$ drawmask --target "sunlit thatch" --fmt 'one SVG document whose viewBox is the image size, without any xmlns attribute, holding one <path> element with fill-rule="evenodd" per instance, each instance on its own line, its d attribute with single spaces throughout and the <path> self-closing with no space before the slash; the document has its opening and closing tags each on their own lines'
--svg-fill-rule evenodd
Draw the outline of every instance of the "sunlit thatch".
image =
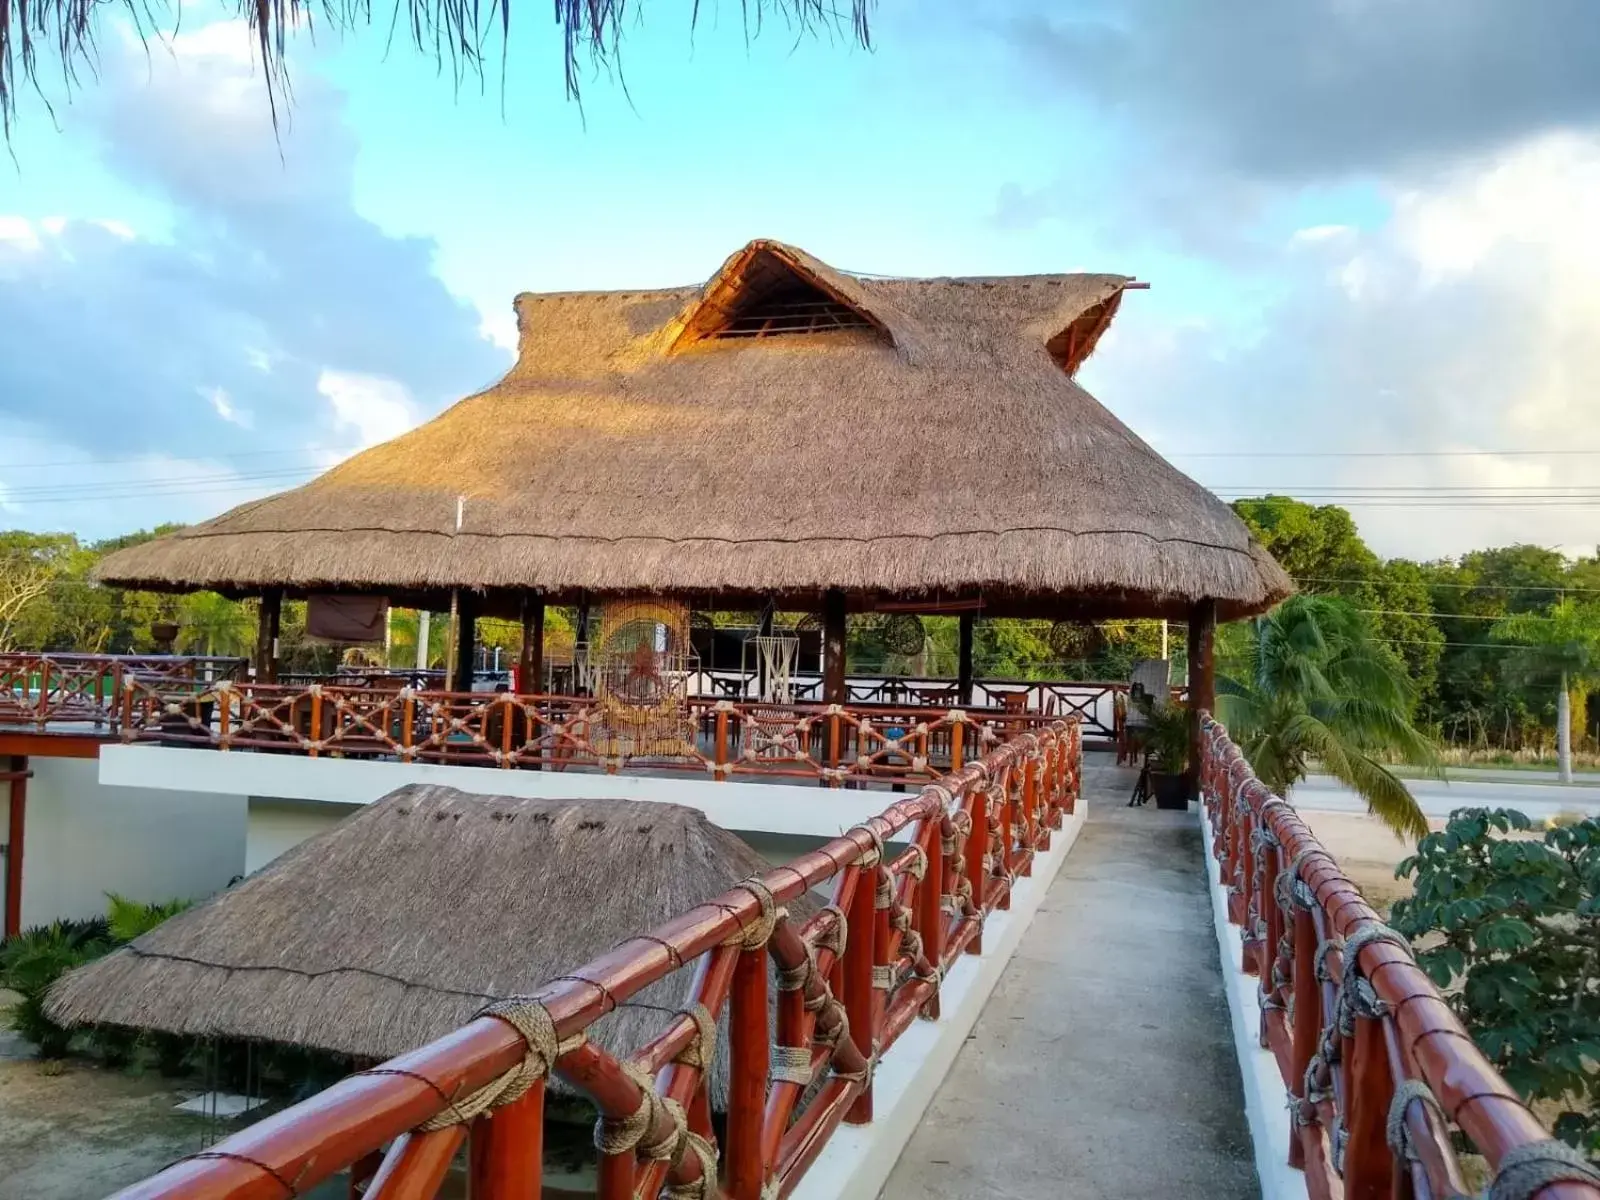
<svg viewBox="0 0 1600 1200">
<path fill-rule="evenodd" d="M 100 580 L 159 588 L 343 588 L 399 592 L 534 589 L 567 603 L 580 592 L 814 597 L 824 588 L 899 596 L 982 593 L 987 611 L 1097 596 L 1109 615 L 1176 615 L 1198 599 L 1216 598 L 1225 617 L 1263 610 L 1290 592 L 1291 584 L 1227 505 L 1167 463 L 1071 378 L 1112 320 L 1130 279 L 1110 274 L 950 279 L 878 279 L 845 274 L 794 248 L 763 240 L 741 250 L 703 288 L 519 296 L 520 360 L 502 381 L 398 439 L 359 454 L 308 484 L 106 558 Z"/>
</svg>

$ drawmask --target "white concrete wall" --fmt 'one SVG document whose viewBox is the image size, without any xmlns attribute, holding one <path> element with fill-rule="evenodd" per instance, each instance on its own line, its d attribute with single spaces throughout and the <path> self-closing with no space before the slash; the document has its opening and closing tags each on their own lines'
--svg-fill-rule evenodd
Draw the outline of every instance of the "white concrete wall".
<svg viewBox="0 0 1600 1200">
<path fill-rule="evenodd" d="M 205 897 L 223 888 L 245 869 L 246 807 L 242 797 L 152 788 L 111 787 L 99 783 L 95 760 L 31 756 L 28 764 L 35 774 L 28 782 L 21 921 L 25 927 L 61 918 L 82 918 L 104 913 L 108 890 L 145 902 Z"/>
<path fill-rule="evenodd" d="M 299 843 L 332 827 L 363 806 L 357 805 L 251 796 L 248 802 L 248 821 L 245 852 L 245 873 L 253 873 Z"/>
<path fill-rule="evenodd" d="M 100 757 L 100 781 L 109 785 L 320 801 L 344 805 L 370 803 L 409 783 L 440 784 L 479 794 L 560 799 L 618 798 L 673 803 L 699 809 L 723 829 L 830 838 L 882 811 L 894 798 L 886 791 L 824 788 L 815 784 L 717 783 L 706 773 L 668 777 L 572 771 L 546 772 L 451 765 L 321 758 L 134 745 L 105 746 Z"/>
<path fill-rule="evenodd" d="M 1202 804 L 1200 817 L 1204 846 L 1204 854 L 1222 970 L 1244 1090 L 1246 1115 L 1254 1146 L 1255 1162 L 1264 1200 L 1306 1200 L 1307 1189 L 1303 1173 L 1288 1165 L 1290 1130 L 1286 1088 L 1275 1056 L 1260 1045 L 1261 1014 L 1258 978 L 1243 971 L 1243 937 L 1241 928 L 1231 923 L 1228 916 L 1228 890 L 1221 880 L 1221 866 L 1211 852 L 1211 825 Z"/>
</svg>

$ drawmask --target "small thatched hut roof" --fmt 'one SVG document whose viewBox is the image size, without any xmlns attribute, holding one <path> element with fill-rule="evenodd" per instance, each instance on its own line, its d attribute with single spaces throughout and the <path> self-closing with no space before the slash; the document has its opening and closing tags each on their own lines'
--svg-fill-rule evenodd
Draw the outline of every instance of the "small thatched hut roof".
<svg viewBox="0 0 1600 1200">
<path fill-rule="evenodd" d="M 1047 275 L 1003 278 L 879 279 L 847 275 L 788 245 L 756 240 L 732 257 L 703 288 L 519 296 L 520 358 L 504 379 L 415 430 L 354 457 L 308 484 L 106 558 L 97 575 L 106 582 L 170 589 L 208 587 L 243 595 L 275 587 L 436 595 L 449 588 L 540 591 L 553 600 L 620 592 L 723 597 L 814 597 L 832 587 L 863 597 L 982 596 L 987 613 L 1065 614 L 1062 601 L 1076 601 L 1087 615 L 1181 615 L 1198 599 L 1216 599 L 1225 618 L 1262 610 L 1291 592 L 1291 583 L 1226 504 L 1168 464 L 1073 380 L 1105 331 L 1132 280 L 1120 275 Z"/>
<path fill-rule="evenodd" d="M 173 918 L 129 945 L 62 977 L 47 998 L 52 1018 L 65 1024 L 102 1023 L 188 1035 L 260 1039 L 377 1060 L 404 1053 L 463 1024 L 492 999 L 525 994 L 769 867 L 745 842 L 688 807 L 622 800 L 561 801 L 472 795 L 448 787 L 412 785 L 396 791 L 293 849 L 233 888 Z M 667 1014 L 684 1006 L 689 967 L 641 992 L 625 1005 L 593 1027 L 590 1035 L 612 1052 L 628 1056 L 664 1029 Z M 712 1099 L 726 1095 L 726 1055 L 719 1052 Z M 798 918 L 816 911 L 805 898 L 787 907 Z"/>
</svg>

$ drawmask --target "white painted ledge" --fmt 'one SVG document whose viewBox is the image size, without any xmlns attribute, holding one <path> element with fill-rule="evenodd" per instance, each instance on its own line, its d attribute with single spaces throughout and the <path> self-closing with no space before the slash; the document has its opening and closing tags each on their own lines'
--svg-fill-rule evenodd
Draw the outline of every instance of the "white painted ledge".
<svg viewBox="0 0 1600 1200">
<path fill-rule="evenodd" d="M 1288 1165 L 1290 1146 L 1290 1119 L 1287 1107 L 1287 1094 L 1275 1056 L 1260 1046 L 1261 1013 L 1257 978 L 1243 971 L 1243 932 L 1228 919 L 1228 892 L 1221 879 L 1221 866 L 1211 852 L 1211 827 L 1208 814 L 1202 808 L 1200 817 L 1208 882 L 1236 1050 L 1242 1076 L 1246 1115 L 1254 1147 L 1255 1163 L 1264 1200 L 1306 1200 L 1308 1194 L 1302 1172 Z"/>
<path fill-rule="evenodd" d="M 884 790 L 829 788 L 806 784 L 716 782 L 706 773 L 670 777 L 593 772 L 509 770 L 449 764 L 322 758 L 141 745 L 106 745 L 99 756 L 99 782 L 104 785 L 347 804 L 370 804 L 397 788 L 413 783 L 451 786 L 470 793 L 552 799 L 621 799 L 673 803 L 700 810 L 722 828 L 747 832 L 833 837 L 879 813 L 898 797 Z M 907 783 L 908 795 L 920 786 Z"/>
<path fill-rule="evenodd" d="M 878 1196 L 1036 914 L 1080 832 L 1087 814 L 1087 801 L 1080 796 L 1075 812 L 1053 836 L 1050 851 L 1035 860 L 1033 875 L 1016 880 L 1010 910 L 992 912 L 984 925 L 982 955 L 963 955 L 953 965 L 941 988 L 941 1015 L 938 1021 L 916 1020 L 895 1043 L 876 1070 L 873 1089 L 874 1121 L 864 1126 L 841 1125 L 791 1194 L 791 1200 L 873 1200 Z"/>
</svg>

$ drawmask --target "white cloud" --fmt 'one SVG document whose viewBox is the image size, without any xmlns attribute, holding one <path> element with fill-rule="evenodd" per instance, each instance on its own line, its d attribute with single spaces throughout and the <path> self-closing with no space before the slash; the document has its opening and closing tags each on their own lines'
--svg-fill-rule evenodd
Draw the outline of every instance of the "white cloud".
<svg viewBox="0 0 1600 1200">
<path fill-rule="evenodd" d="M 33 223 L 26 218 L 15 215 L 0 214 L 0 246 L 8 245 L 21 250 L 30 251 L 40 249 L 41 242 Z"/>
<path fill-rule="evenodd" d="M 220 387 L 198 389 L 200 394 L 207 399 L 218 416 L 225 421 L 247 431 L 254 428 L 253 416 L 250 412 L 237 409 L 227 391 Z"/>
<path fill-rule="evenodd" d="M 1216 336 L 1141 316 L 1138 304 L 1124 305 L 1117 352 L 1097 354 L 1089 363 L 1090 384 L 1137 429 L 1203 481 L 1221 490 L 1401 489 L 1433 502 L 1428 507 L 1350 503 L 1363 532 L 1380 552 L 1429 557 L 1507 542 L 1587 546 L 1600 540 L 1600 508 L 1527 502 L 1527 488 L 1549 496 L 1600 481 L 1600 455 L 1517 456 L 1505 451 L 1600 449 L 1600 201 L 1600 139 L 1561 134 L 1531 138 L 1477 163 L 1391 185 L 1392 219 L 1374 229 L 1295 238 L 1271 269 L 1284 294 L 1246 346 L 1218 347 Z M 1303 459 L 1280 456 L 1290 450 L 1383 452 L 1449 449 L 1496 452 L 1458 457 Z M 1243 450 L 1278 455 L 1251 459 L 1185 460 L 1186 452 Z M 1474 506 L 1442 505 L 1439 489 L 1472 489 Z M 1518 497 L 1522 505 L 1484 504 Z"/>
<path fill-rule="evenodd" d="M 269 452 L 277 476 L 265 480 L 262 467 L 242 468 L 248 487 L 175 491 L 136 483 L 103 506 L 21 489 L 32 480 L 6 480 L 31 526 L 111 532 L 170 519 L 195 519 L 299 480 L 294 469 L 335 458 L 407 427 L 483 384 L 506 366 L 510 356 L 480 335 L 478 310 L 451 295 L 433 272 L 434 246 L 427 239 L 391 237 L 355 210 L 352 185 L 356 146 L 340 92 L 309 68 L 297 72 L 294 107 L 278 137 L 242 24 L 196 29 L 151 52 L 107 39 L 99 82 L 60 115 L 67 134 L 99 148 L 105 168 L 172 211 L 171 237 L 145 238 L 117 211 L 92 220 L 0 218 L 0 430 L 18 429 L 48 448 L 53 460 L 164 456 L 182 464 Z M 134 473 L 105 467 L 109 478 Z"/>
<path fill-rule="evenodd" d="M 358 373 L 324 369 L 317 378 L 317 389 L 330 403 L 338 430 L 354 432 L 356 444 L 349 449 L 358 450 L 389 440 L 414 427 L 421 420 L 421 414 L 406 388 L 396 380 Z"/>
</svg>

